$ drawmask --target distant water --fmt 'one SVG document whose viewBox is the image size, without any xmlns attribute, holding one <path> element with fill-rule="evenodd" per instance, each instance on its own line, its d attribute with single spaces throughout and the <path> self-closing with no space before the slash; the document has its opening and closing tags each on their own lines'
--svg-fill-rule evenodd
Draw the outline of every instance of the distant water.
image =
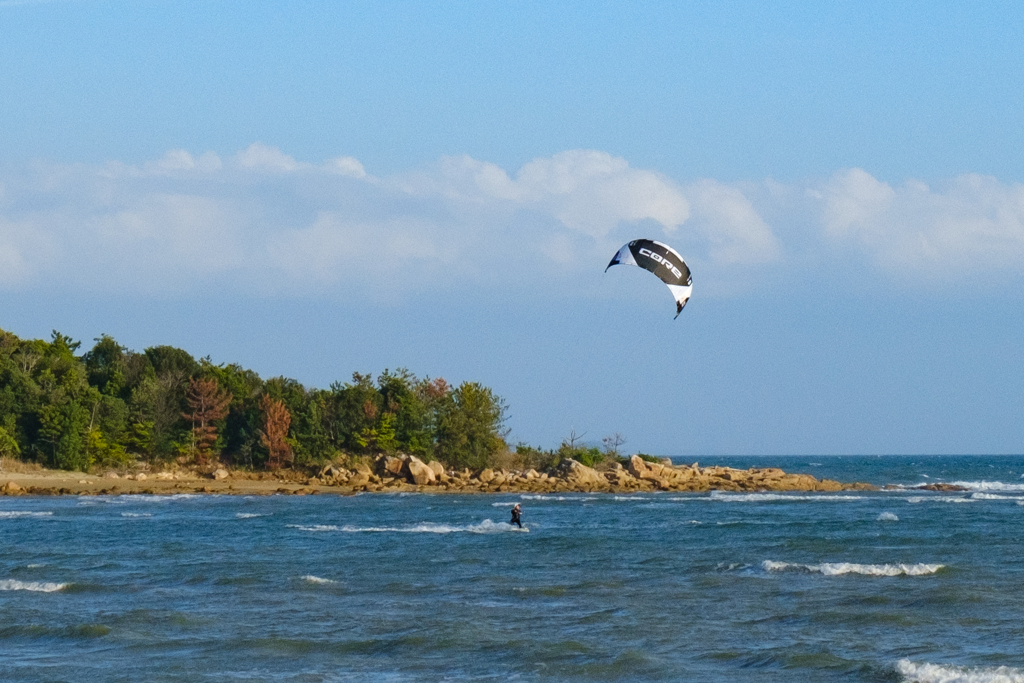
<svg viewBox="0 0 1024 683">
<path fill-rule="evenodd" d="M 390 681 L 894 681 L 1000 683 L 1024 681 L 1024 457 L 920 457 L 707 458 L 701 465 L 770 466 L 841 480 L 883 484 L 960 483 L 971 491 L 947 494 L 907 490 L 826 494 L 383 495 L 290 497 L 168 496 L 0 498 L 0 679 L 6 681 L 293 682 Z M 505 523 L 513 503 L 522 502 L 527 534 Z"/>
</svg>

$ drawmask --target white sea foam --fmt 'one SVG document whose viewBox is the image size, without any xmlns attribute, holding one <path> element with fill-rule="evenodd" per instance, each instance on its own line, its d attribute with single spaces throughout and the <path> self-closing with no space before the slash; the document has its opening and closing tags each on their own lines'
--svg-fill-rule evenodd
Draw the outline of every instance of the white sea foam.
<svg viewBox="0 0 1024 683">
<path fill-rule="evenodd" d="M 897 515 L 891 512 L 886 511 L 879 514 L 876 521 L 900 521 Z"/>
<path fill-rule="evenodd" d="M 750 565 L 743 563 L 727 563 L 721 562 L 716 565 L 716 568 L 720 571 L 732 571 L 748 569 Z"/>
<path fill-rule="evenodd" d="M 286 528 L 295 528 L 303 531 L 318 532 L 341 531 L 340 527 L 333 525 L 307 525 L 289 524 Z"/>
<path fill-rule="evenodd" d="M 488 518 L 478 524 L 462 525 L 450 525 L 430 523 L 423 523 L 415 525 L 400 527 L 362 527 L 344 526 L 340 530 L 347 533 L 426 533 L 443 534 L 464 532 L 481 534 L 515 532 L 524 532 L 529 530 L 505 523 L 496 523 Z"/>
<path fill-rule="evenodd" d="M 34 568 L 41 568 L 47 566 L 45 563 L 34 563 L 36 564 L 31 564 L 27 565 L 27 568 L 33 569 Z"/>
<path fill-rule="evenodd" d="M 907 683 L 1024 683 L 1024 673 L 1019 669 L 1004 666 L 996 667 L 978 667 L 974 668 L 926 663 L 915 663 L 908 660 L 900 660 L 895 667 L 897 671 Z"/>
<path fill-rule="evenodd" d="M 500 502 L 498 503 L 492 503 L 490 506 L 500 508 L 510 508 L 516 504 L 515 502 Z"/>
<path fill-rule="evenodd" d="M 618 501 L 644 501 L 651 500 L 651 498 L 647 497 L 632 495 L 617 495 L 612 497 L 613 500 Z"/>
<path fill-rule="evenodd" d="M 310 583 L 317 584 L 337 584 L 337 581 L 312 575 L 305 575 L 300 578 Z"/>
<path fill-rule="evenodd" d="M 729 502 L 759 502 L 782 501 L 840 501 L 861 500 L 864 496 L 850 495 L 818 494 L 811 495 L 805 494 L 765 493 L 753 493 L 743 494 L 718 491 L 712 491 L 709 500 Z"/>
<path fill-rule="evenodd" d="M 152 517 L 152 513 L 142 513 L 124 512 L 120 514 L 122 517 L 131 518 L 145 518 Z"/>
<path fill-rule="evenodd" d="M 946 565 L 939 564 L 871 564 L 843 563 L 823 563 L 814 565 L 780 562 L 767 560 L 762 563 L 762 567 L 767 571 L 801 571 L 815 573 L 820 573 L 827 576 L 834 576 L 846 574 L 857 574 L 871 576 L 917 576 L 933 574 Z"/>
<path fill-rule="evenodd" d="M 137 494 L 106 495 L 94 496 L 91 500 L 79 502 L 79 505 L 95 505 L 100 503 L 112 505 L 123 505 L 139 503 L 159 503 L 173 501 L 184 501 L 196 499 L 200 496 L 193 494 L 180 493 L 167 495 Z"/>
<path fill-rule="evenodd" d="M 236 518 L 241 519 L 245 519 L 256 518 L 266 516 L 270 513 L 236 513 Z"/>
<path fill-rule="evenodd" d="M 15 591 L 19 590 L 37 592 L 56 592 L 65 588 L 70 584 L 64 583 L 34 582 L 24 582 L 16 580 L 0 580 L 0 591 Z"/>
<path fill-rule="evenodd" d="M 0 519 L 26 518 L 34 518 L 49 517 L 53 515 L 53 512 L 47 511 L 34 512 L 32 511 L 0 511 Z"/>
<path fill-rule="evenodd" d="M 1024 500 L 1021 496 L 1011 496 L 979 492 L 975 492 L 970 497 L 976 500 L 1015 500 L 1019 501 Z"/>
<path fill-rule="evenodd" d="M 972 499 L 963 497 L 935 496 L 930 496 L 926 497 L 920 496 L 907 498 L 907 502 L 913 504 L 919 504 L 923 502 L 928 502 L 949 503 L 958 504 L 976 502 Z"/>
<path fill-rule="evenodd" d="M 989 492 L 993 491 L 1004 492 L 1024 492 L 1024 484 L 1017 483 L 1011 484 L 998 481 L 962 481 L 948 482 L 953 485 L 960 486 L 975 491 L 985 491 Z"/>
</svg>

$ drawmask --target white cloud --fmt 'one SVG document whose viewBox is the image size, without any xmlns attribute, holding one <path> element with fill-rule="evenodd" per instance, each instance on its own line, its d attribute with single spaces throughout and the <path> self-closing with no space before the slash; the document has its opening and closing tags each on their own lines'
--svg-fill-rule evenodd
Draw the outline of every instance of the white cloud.
<svg viewBox="0 0 1024 683">
<path fill-rule="evenodd" d="M 168 150 L 160 160 L 146 163 L 143 168 L 146 173 L 159 175 L 180 172 L 196 171 L 210 173 L 222 169 L 222 163 L 219 157 L 213 152 L 207 152 L 197 157 L 184 150 Z"/>
<path fill-rule="evenodd" d="M 361 179 L 366 177 L 367 175 L 363 166 L 357 159 L 349 156 L 344 156 L 328 160 L 324 165 L 325 170 L 336 173 L 340 175 Z"/>
<path fill-rule="evenodd" d="M 191 276 L 211 274 L 235 269 L 243 263 L 244 242 L 237 225 L 238 218 L 227 204 L 207 197 L 178 194 L 154 194 L 144 195 L 120 210 L 97 217 L 90 228 L 101 252 L 123 262 L 122 269 L 136 269 L 144 265 L 142 276 L 162 271 L 167 275 Z"/>
<path fill-rule="evenodd" d="M 291 172 L 308 165 L 298 163 L 295 159 L 276 148 L 267 146 L 257 141 L 235 155 L 235 162 L 244 169 L 261 170 L 272 172 Z"/>
<path fill-rule="evenodd" d="M 497 201 L 506 202 L 510 208 L 523 208 L 547 213 L 572 230 L 597 238 L 608 236 L 620 224 L 650 219 L 660 224 L 664 234 L 671 234 L 689 217 L 689 203 L 678 186 L 668 179 L 654 172 L 631 168 L 625 160 L 595 150 L 572 150 L 529 162 L 520 169 L 514 180 L 500 167 L 465 156 L 445 157 L 431 170 L 409 175 L 400 181 L 402 189 L 420 196 L 439 195 L 450 200 L 482 205 Z"/>
<path fill-rule="evenodd" d="M 0 216 L 0 287 L 18 287 L 31 283 L 35 274 L 43 270 L 49 261 L 52 261 L 57 250 L 50 235 L 43 231 L 38 230 L 32 221 L 9 221 Z"/>
<path fill-rule="evenodd" d="M 920 181 L 908 181 L 896 189 L 860 169 L 853 169 L 838 174 L 810 193 L 821 205 L 822 222 L 826 234 L 833 239 L 854 244 L 886 269 L 905 273 L 908 269 L 921 275 L 941 275 L 953 269 L 957 271 L 1024 270 L 1024 184 L 1002 184 L 996 178 L 973 174 L 963 175 L 941 184 L 936 191 Z"/>
<path fill-rule="evenodd" d="M 932 188 L 914 180 L 895 188 L 856 168 L 804 183 L 724 183 L 709 179 L 683 184 L 600 151 L 574 150 L 531 161 L 515 172 L 466 156 L 445 157 L 425 168 L 384 178 L 370 176 L 356 158 L 341 156 L 316 164 L 299 161 L 272 147 L 256 143 L 223 162 L 216 154 L 172 150 L 156 160 L 135 166 L 122 164 L 49 166 L 38 164 L 0 176 L 0 289 L 44 284 L 110 291 L 186 292 L 220 288 L 247 293 L 362 295 L 400 287 L 407 295 L 438 288 L 514 285 L 536 291 L 593 290 L 593 284 L 613 251 L 631 238 L 665 236 L 691 263 L 699 291 L 739 292 L 766 273 L 800 268 L 812 261 L 834 267 L 862 264 L 865 255 L 883 273 L 943 274 L 951 268 L 1024 273 L 1024 187 L 981 176 L 966 175 Z"/>
<path fill-rule="evenodd" d="M 349 220 L 332 212 L 321 212 L 310 226 L 270 235 L 267 241 L 265 262 L 286 275 L 288 279 L 301 286 L 333 285 L 345 281 L 361 282 L 372 287 L 396 282 L 405 288 L 420 270 L 410 270 L 416 263 L 432 265 L 450 258 L 430 237 L 436 226 L 413 219 L 403 219 L 371 224 Z"/>
<path fill-rule="evenodd" d="M 773 232 L 759 214 L 751 202 L 739 189 L 711 180 L 706 180 L 687 187 L 687 193 L 695 208 L 695 228 L 709 244 L 709 254 L 712 260 L 729 264 L 750 264 L 771 262 L 780 258 L 782 250 Z"/>
</svg>

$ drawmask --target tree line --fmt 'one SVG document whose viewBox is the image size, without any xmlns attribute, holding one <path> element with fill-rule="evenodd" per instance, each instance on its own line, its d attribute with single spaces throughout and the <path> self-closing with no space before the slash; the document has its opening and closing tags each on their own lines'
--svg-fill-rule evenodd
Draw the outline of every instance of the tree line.
<svg viewBox="0 0 1024 683">
<path fill-rule="evenodd" d="M 214 364 L 207 357 L 197 360 L 184 350 L 169 346 L 153 346 L 140 353 L 125 348 L 108 335 L 101 336 L 92 348 L 79 355 L 80 343 L 54 330 L 51 341 L 24 340 L 0 328 L 0 456 L 33 461 L 54 468 L 86 471 L 94 467 L 125 467 L 137 461 L 158 465 L 176 462 L 206 469 L 219 462 L 253 470 L 315 465 L 349 455 L 403 452 L 456 467 L 485 468 L 497 454 L 508 451 L 504 438 L 505 402 L 488 388 L 472 381 L 451 387 L 444 379 L 419 378 L 405 369 L 383 371 L 375 379 L 369 374 L 354 373 L 350 382 L 334 382 L 329 389 L 307 388 L 295 380 L 283 377 L 262 380 L 257 373 L 235 364 Z"/>
</svg>

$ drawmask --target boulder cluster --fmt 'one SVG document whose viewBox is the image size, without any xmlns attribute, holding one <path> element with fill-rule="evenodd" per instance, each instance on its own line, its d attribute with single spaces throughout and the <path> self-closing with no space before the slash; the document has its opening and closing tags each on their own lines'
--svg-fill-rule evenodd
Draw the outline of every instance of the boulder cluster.
<svg viewBox="0 0 1024 683">
<path fill-rule="evenodd" d="M 380 456 L 373 465 L 361 464 L 350 470 L 331 465 L 323 468 L 318 475 L 304 482 L 309 486 L 341 487 L 355 491 L 427 490 L 459 492 L 505 492 L 514 491 L 544 493 L 570 492 L 711 491 L 830 491 L 875 489 L 871 484 L 846 484 L 805 474 L 788 474 L 777 468 L 753 468 L 745 470 L 716 466 L 701 468 L 698 464 L 675 466 L 667 459 L 653 463 L 634 454 L 625 465 L 617 462 L 610 470 L 600 471 L 568 458 L 556 468 L 543 472 L 534 470 L 508 471 L 502 469 L 464 470 L 447 470 L 437 461 L 426 463 L 414 456 Z"/>
<path fill-rule="evenodd" d="M 0 495 L 83 495 L 135 493 L 211 493 L 248 495 L 337 493 L 418 491 L 464 493 L 516 492 L 528 493 L 597 492 L 623 493 L 661 491 L 702 492 L 715 490 L 740 492 L 874 490 L 875 486 L 860 483 L 846 484 L 805 474 L 788 474 L 777 468 L 754 468 L 743 470 L 720 466 L 674 465 L 667 459 L 656 462 L 634 455 L 627 461 L 613 464 L 609 469 L 596 470 L 570 458 L 556 467 L 542 472 L 534 470 L 516 471 L 489 468 L 475 471 L 447 469 L 438 461 L 426 462 L 412 455 L 383 455 L 347 468 L 328 464 L 314 476 L 295 470 L 268 472 L 229 471 L 221 468 L 205 473 L 183 471 L 127 474 L 108 473 L 74 482 L 62 480 L 58 486 L 40 481 L 21 484 L 11 481 L 0 486 Z"/>
</svg>

